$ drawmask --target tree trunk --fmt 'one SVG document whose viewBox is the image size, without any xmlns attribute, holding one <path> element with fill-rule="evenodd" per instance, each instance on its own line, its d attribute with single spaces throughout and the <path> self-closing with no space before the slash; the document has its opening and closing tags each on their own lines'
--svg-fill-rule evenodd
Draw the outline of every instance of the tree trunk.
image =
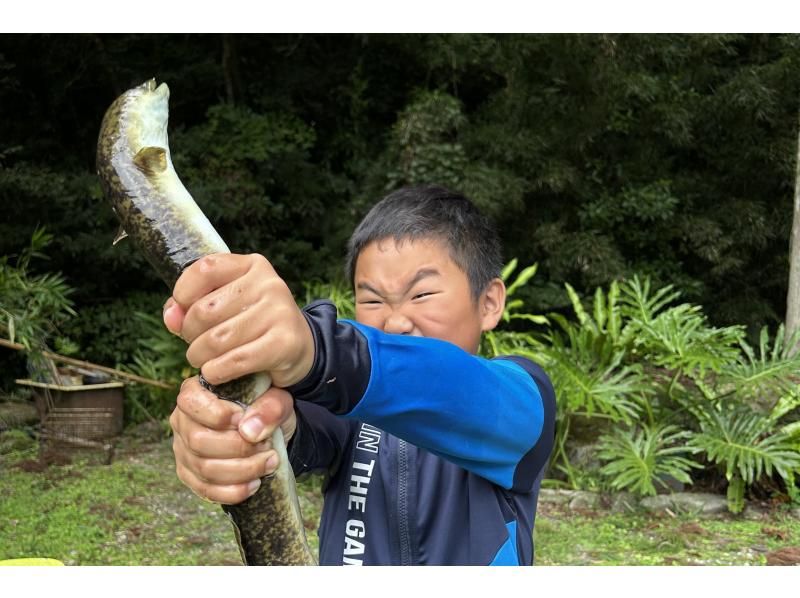
<svg viewBox="0 0 800 598">
<path fill-rule="evenodd" d="M 234 105 L 241 99 L 242 87 L 239 67 L 236 36 L 230 34 L 222 34 L 222 65 L 225 83 L 226 97 L 228 103 Z"/>
<path fill-rule="evenodd" d="M 800 326 L 800 126 L 798 132 L 798 140 L 796 164 L 796 173 L 793 209 L 793 220 L 790 244 L 790 267 L 787 300 L 787 307 L 785 327 L 787 340 Z M 799 347 L 797 343 L 792 349 L 793 355 Z"/>
</svg>

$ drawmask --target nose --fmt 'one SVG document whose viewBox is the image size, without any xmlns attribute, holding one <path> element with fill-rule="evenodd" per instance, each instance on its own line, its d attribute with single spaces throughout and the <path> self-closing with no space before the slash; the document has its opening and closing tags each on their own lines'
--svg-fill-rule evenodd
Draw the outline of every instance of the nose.
<svg viewBox="0 0 800 598">
<path fill-rule="evenodd" d="M 412 321 L 401 313 L 393 311 L 386 320 L 384 326 L 384 332 L 392 334 L 412 334 L 414 326 Z"/>
</svg>

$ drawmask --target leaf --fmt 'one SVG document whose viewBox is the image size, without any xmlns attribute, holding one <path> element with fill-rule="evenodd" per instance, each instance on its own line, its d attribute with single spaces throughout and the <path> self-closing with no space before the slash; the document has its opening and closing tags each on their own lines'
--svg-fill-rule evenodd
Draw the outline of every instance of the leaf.
<svg viewBox="0 0 800 598">
<path fill-rule="evenodd" d="M 666 475 L 688 484 L 692 483 L 689 470 L 701 466 L 686 456 L 696 450 L 686 445 L 686 439 L 690 437 L 690 432 L 680 430 L 675 426 L 647 426 L 637 430 L 616 429 L 612 434 L 601 436 L 598 454 L 600 459 L 607 462 L 600 470 L 602 474 L 610 478 L 611 487 L 617 490 L 626 489 L 642 495 L 655 495 L 657 491 L 655 484 L 661 481 Z"/>
<path fill-rule="evenodd" d="M 766 414 L 756 412 L 744 406 L 722 406 L 718 411 L 707 406 L 703 408 L 704 417 L 699 421 L 701 430 L 691 441 L 692 446 L 704 451 L 710 461 L 724 466 L 728 478 L 737 473 L 749 486 L 763 475 L 770 475 L 774 469 L 785 481 L 792 471 L 800 467 L 800 455 L 787 435 L 781 431 L 773 431 L 771 418 Z"/>
<path fill-rule="evenodd" d="M 788 343 L 784 343 L 784 328 L 781 324 L 777 329 L 774 341 L 770 347 L 769 334 L 766 326 L 761 329 L 759 337 L 759 344 L 757 352 L 742 338 L 738 341 L 741 351 L 739 356 L 721 369 L 721 374 L 734 385 L 741 397 L 773 404 L 773 418 L 777 419 L 789 412 L 800 404 L 795 380 L 800 374 L 800 353 L 793 355 L 791 349 L 794 336 Z"/>
<path fill-rule="evenodd" d="M 534 264 L 524 269 L 524 270 L 520 273 L 512 284 L 507 290 L 507 295 L 511 296 L 519 288 L 523 286 L 535 275 L 538 268 L 538 264 Z"/>
<path fill-rule="evenodd" d="M 512 272 L 516 269 L 518 262 L 517 258 L 513 258 L 503 269 L 501 273 L 501 278 L 504 282 L 508 280 Z"/>
</svg>

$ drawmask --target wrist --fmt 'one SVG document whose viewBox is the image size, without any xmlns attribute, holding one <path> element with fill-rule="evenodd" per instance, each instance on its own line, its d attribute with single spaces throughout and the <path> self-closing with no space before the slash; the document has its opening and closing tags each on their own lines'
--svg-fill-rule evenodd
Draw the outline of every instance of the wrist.
<svg viewBox="0 0 800 598">
<path fill-rule="evenodd" d="M 297 364 L 290 381 L 287 386 L 293 385 L 299 383 L 307 377 L 311 371 L 314 363 L 315 355 L 315 346 L 313 334 L 311 330 L 310 325 L 305 316 L 300 311 L 298 315 L 302 321 L 300 325 L 302 331 L 301 334 L 303 340 L 301 344 L 301 352 Z"/>
</svg>

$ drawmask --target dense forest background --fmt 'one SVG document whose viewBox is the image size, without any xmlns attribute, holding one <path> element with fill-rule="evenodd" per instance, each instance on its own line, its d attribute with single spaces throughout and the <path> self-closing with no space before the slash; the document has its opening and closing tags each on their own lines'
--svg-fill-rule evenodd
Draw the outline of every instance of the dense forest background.
<svg viewBox="0 0 800 598">
<path fill-rule="evenodd" d="M 717 325 L 744 324 L 751 330 L 784 320 L 800 93 L 800 35 L 132 35 L 0 35 L 0 255 L 15 256 L 27 245 L 36 226 L 44 226 L 54 239 L 31 269 L 63 272 L 80 318 L 62 327 L 84 358 L 112 364 L 123 361 L 135 335 L 114 328 L 136 308 L 155 310 L 168 294 L 128 241 L 112 246 L 118 225 L 101 195 L 93 164 L 97 134 L 104 111 L 117 95 L 153 76 L 171 88 L 170 143 L 176 168 L 189 190 L 235 252 L 263 252 L 299 294 L 305 282 L 340 278 L 344 243 L 356 222 L 385 193 L 405 183 L 435 182 L 463 190 L 497 221 L 507 258 L 540 265 L 535 280 L 519 292 L 540 313 L 569 307 L 564 281 L 583 293 L 632 274 L 649 275 L 656 286 L 672 282 Z"/>
</svg>

